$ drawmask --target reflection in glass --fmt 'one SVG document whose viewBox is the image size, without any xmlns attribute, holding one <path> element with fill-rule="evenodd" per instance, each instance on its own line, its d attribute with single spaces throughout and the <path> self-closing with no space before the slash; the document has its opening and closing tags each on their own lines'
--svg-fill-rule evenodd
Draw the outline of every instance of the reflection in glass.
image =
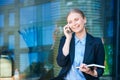
<svg viewBox="0 0 120 80">
<path fill-rule="evenodd" d="M 15 25 L 15 14 L 14 13 L 10 13 L 9 16 L 9 26 L 12 27 Z"/>
<path fill-rule="evenodd" d="M 14 49 L 15 47 L 15 42 L 14 44 L 15 40 L 15 39 L 14 35 L 10 35 L 9 38 L 9 49 Z"/>
<path fill-rule="evenodd" d="M 4 25 L 4 15 L 0 15 L 0 27 L 3 27 Z"/>
<path fill-rule="evenodd" d="M 36 27 L 33 26 L 33 27 L 28 28 L 19 30 L 18 33 L 19 31 L 20 35 L 22 35 L 23 40 L 24 40 L 28 47 L 33 47 L 37 46 L 37 31 Z"/>
<path fill-rule="evenodd" d="M 14 3 L 15 0 L 0 0 L 0 6 L 8 5 Z"/>
<path fill-rule="evenodd" d="M 51 64 L 44 64 L 48 59 L 48 52 L 32 52 L 30 53 L 21 53 L 20 56 L 20 71 L 21 73 L 26 75 L 26 77 L 39 77 L 42 76 L 40 77 L 44 76 L 44 73 L 50 70 L 51 70 L 52 66 Z"/>
<path fill-rule="evenodd" d="M 33 77 L 38 77 L 43 80 L 48 79 L 52 76 L 53 72 L 53 68 L 52 55 L 52 49 L 51 49 L 53 42 L 53 37 L 54 25 L 52 21 L 51 10 L 51 4 L 49 3 L 45 3 L 47 4 L 37 5 L 38 6 L 25 7 L 20 9 L 20 30 L 19 28 L 18 32 L 20 35 L 20 48 L 21 48 L 23 52 L 20 52 L 20 69 L 21 73 L 25 74 L 26 78 Z M 49 76 L 49 78 L 46 78 L 46 76 Z M 26 50 L 27 49 L 29 50 Z"/>
<path fill-rule="evenodd" d="M 20 72 L 24 72 L 25 69 L 30 65 L 29 60 L 28 54 L 26 53 L 22 54 L 24 53 L 21 53 L 20 58 Z"/>
<path fill-rule="evenodd" d="M 26 25 L 36 22 L 36 7 L 34 6 L 30 6 L 32 7 L 25 7 L 20 9 L 20 22 L 21 28 L 24 27 L 26 27 L 24 26 L 23 25 L 23 24 Z M 25 26 L 27 27 L 29 27 L 29 26 Z M 29 13 L 29 14 L 28 15 L 28 13 Z"/>
<path fill-rule="evenodd" d="M 4 41 L 3 36 L 3 34 L 0 34 L 0 46 L 3 46 Z"/>
<path fill-rule="evenodd" d="M 22 35 L 20 35 L 20 48 L 27 48 L 27 45 L 25 41 L 24 40 Z"/>
</svg>

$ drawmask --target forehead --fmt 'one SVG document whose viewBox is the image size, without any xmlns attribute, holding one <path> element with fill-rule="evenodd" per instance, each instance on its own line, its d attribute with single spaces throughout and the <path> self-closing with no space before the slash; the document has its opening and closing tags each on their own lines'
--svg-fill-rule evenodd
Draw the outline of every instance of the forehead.
<svg viewBox="0 0 120 80">
<path fill-rule="evenodd" d="M 67 21 L 75 18 L 82 18 L 81 14 L 79 13 L 73 12 L 69 14 L 67 18 Z"/>
</svg>

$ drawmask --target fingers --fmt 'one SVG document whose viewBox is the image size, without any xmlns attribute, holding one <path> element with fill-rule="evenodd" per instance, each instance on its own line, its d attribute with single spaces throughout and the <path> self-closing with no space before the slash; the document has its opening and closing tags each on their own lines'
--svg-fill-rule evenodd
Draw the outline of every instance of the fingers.
<svg viewBox="0 0 120 80">
<path fill-rule="evenodd" d="M 68 24 L 63 27 L 63 28 L 65 32 L 70 33 L 72 32 L 69 25 Z"/>
<path fill-rule="evenodd" d="M 97 75 L 98 75 L 96 70 L 97 68 L 98 67 L 94 67 L 93 70 L 90 68 L 85 64 L 82 64 L 78 67 L 76 67 L 80 69 L 79 70 L 83 72 L 92 76 L 97 77 Z"/>
<path fill-rule="evenodd" d="M 84 73 L 90 74 L 92 70 L 88 67 L 87 66 L 86 64 L 81 64 L 79 69 L 81 70 L 79 71 L 86 72 Z"/>
<path fill-rule="evenodd" d="M 94 70 L 98 69 L 96 68 L 98 67 L 94 67 Z"/>
<path fill-rule="evenodd" d="M 69 28 L 68 24 L 64 26 L 63 29 L 65 30 Z"/>
</svg>

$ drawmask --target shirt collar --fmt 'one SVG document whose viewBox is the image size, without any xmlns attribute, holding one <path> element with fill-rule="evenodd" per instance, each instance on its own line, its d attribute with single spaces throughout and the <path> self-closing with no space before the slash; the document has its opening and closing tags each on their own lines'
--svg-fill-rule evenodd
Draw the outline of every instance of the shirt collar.
<svg viewBox="0 0 120 80">
<path fill-rule="evenodd" d="M 79 43 L 77 42 L 82 42 L 80 43 L 85 44 L 86 40 L 86 34 L 82 39 L 78 39 L 75 34 L 75 44 Z"/>
</svg>

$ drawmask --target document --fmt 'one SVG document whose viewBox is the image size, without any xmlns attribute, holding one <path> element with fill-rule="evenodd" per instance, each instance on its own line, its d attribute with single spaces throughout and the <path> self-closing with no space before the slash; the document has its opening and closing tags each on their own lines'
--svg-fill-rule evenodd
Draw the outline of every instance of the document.
<svg viewBox="0 0 120 80">
<path fill-rule="evenodd" d="M 86 66 L 89 67 L 94 67 L 105 68 L 105 66 L 94 64 L 90 64 Z"/>
<path fill-rule="evenodd" d="M 94 64 L 90 64 L 86 66 L 90 68 L 94 67 L 105 68 L 105 66 Z M 77 67 L 75 68 L 79 68 L 81 67 Z"/>
</svg>

